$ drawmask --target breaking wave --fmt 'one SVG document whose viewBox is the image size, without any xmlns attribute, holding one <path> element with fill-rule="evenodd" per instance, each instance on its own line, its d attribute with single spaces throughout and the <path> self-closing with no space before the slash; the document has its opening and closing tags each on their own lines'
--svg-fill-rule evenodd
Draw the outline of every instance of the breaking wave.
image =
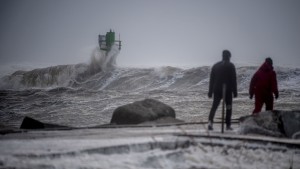
<svg viewBox="0 0 300 169">
<path fill-rule="evenodd" d="M 5 76 L 0 79 L 0 89 L 5 90 L 9 89 L 12 90 L 21 90 L 35 88 L 45 88 L 68 87 L 73 87 L 73 85 L 87 80 L 92 77 L 92 76 L 101 72 L 102 73 L 114 70 L 116 67 L 116 58 L 119 53 L 118 49 L 114 44 L 111 51 L 105 54 L 105 52 L 96 47 L 93 51 L 90 58 L 90 63 L 86 64 L 82 63 L 73 65 L 61 65 L 35 69 L 28 71 L 19 70 L 15 72 L 10 75 Z"/>
<path fill-rule="evenodd" d="M 207 119 L 207 112 L 211 105 L 210 101 L 207 97 L 210 69 L 211 67 L 207 66 L 185 69 L 169 66 L 153 68 L 128 68 L 116 66 L 115 61 L 117 53 L 109 55 L 103 55 L 99 49 L 95 49 L 91 57 L 90 64 L 61 65 L 27 71 L 17 71 L 0 79 L 0 114 L 2 114 L 0 121 L 0 126 L 18 127 L 25 114 L 45 122 L 78 127 L 94 126 L 109 123 L 113 110 L 120 106 L 139 100 L 147 98 L 153 98 L 168 104 L 176 110 L 178 118 L 187 122 L 202 121 Z M 276 67 L 280 96 L 276 104 L 277 108 L 284 110 L 294 110 L 299 109 L 300 85 L 300 69 Z M 253 104 L 248 97 L 248 91 L 251 78 L 257 69 L 257 67 L 237 67 L 238 90 L 239 96 L 235 101 L 234 108 L 236 118 L 246 114 L 252 112 Z"/>
<path fill-rule="evenodd" d="M 29 71 L 17 71 L 10 75 L 5 76 L 0 79 L 0 90 L 18 90 L 35 89 L 60 90 L 77 90 L 81 89 L 96 90 L 138 91 L 165 90 L 207 90 L 209 81 L 210 67 L 207 66 L 187 69 L 183 69 L 169 66 L 154 68 L 124 68 L 116 66 L 116 58 L 119 52 L 119 51 L 115 46 L 107 55 L 97 47 L 92 53 L 90 64 L 61 65 L 44 68 L 36 69 Z M 286 68 L 276 67 L 279 89 L 282 91 L 290 91 L 291 94 L 294 91 L 300 91 L 300 69 L 296 68 Z M 245 66 L 237 68 L 238 91 L 244 93 L 248 93 L 249 84 L 252 76 L 258 68 L 256 67 Z"/>
</svg>

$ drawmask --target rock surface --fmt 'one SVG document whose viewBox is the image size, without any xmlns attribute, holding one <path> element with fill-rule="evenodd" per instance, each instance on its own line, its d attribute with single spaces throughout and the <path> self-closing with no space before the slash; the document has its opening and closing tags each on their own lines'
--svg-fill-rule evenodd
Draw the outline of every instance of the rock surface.
<svg viewBox="0 0 300 169">
<path fill-rule="evenodd" d="M 286 136 L 286 137 L 299 139 L 300 137 L 300 111 L 281 111 L 275 110 L 277 111 L 268 111 L 262 112 L 257 115 L 245 116 L 240 118 L 240 133 L 243 134 L 259 134 L 278 137 L 282 137 Z"/>
<path fill-rule="evenodd" d="M 21 129 L 44 129 L 45 127 L 44 123 L 41 122 L 32 118 L 26 116 L 23 120 L 21 125 L 20 128 Z"/>
<path fill-rule="evenodd" d="M 141 101 L 137 101 L 133 103 L 118 107 L 113 113 L 113 115 L 110 123 L 113 124 L 140 124 L 140 123 L 152 121 L 157 120 L 161 118 L 167 117 L 171 117 L 175 119 L 176 116 L 173 108 L 159 101 L 152 99 L 146 99 Z"/>
<path fill-rule="evenodd" d="M 283 129 L 285 133 L 286 136 L 292 138 L 300 139 L 300 111 L 292 111 L 290 112 L 286 111 L 282 111 L 281 114 L 281 120 L 283 124 Z"/>
<path fill-rule="evenodd" d="M 138 124 L 142 126 L 145 125 L 155 125 L 153 126 L 160 125 L 173 125 L 182 123 L 186 123 L 182 120 L 181 120 L 171 117 L 163 117 L 156 120 L 152 121 L 148 121 Z"/>
<path fill-rule="evenodd" d="M 20 129 L 55 129 L 68 128 L 70 127 L 54 124 L 44 123 L 42 122 L 27 116 L 25 116 L 20 127 Z"/>
</svg>

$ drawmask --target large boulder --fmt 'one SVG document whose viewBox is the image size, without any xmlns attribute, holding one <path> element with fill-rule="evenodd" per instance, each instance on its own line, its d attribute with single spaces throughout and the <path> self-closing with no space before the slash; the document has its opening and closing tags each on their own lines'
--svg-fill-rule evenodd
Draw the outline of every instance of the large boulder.
<svg viewBox="0 0 300 169">
<path fill-rule="evenodd" d="M 167 117 L 171 117 L 175 119 L 175 112 L 173 108 L 159 101 L 152 99 L 146 99 L 141 101 L 137 101 L 133 103 L 118 107 L 113 113 L 112 118 L 110 123 L 113 124 L 139 124 L 144 122 L 157 120 L 161 118 Z"/>
<path fill-rule="evenodd" d="M 259 134 L 271 136 L 282 137 L 287 136 L 285 137 L 294 138 L 300 138 L 300 111 L 281 111 L 275 110 L 277 111 L 269 111 L 261 112 L 257 115 L 245 116 L 240 118 L 240 130 L 241 134 Z"/>
</svg>

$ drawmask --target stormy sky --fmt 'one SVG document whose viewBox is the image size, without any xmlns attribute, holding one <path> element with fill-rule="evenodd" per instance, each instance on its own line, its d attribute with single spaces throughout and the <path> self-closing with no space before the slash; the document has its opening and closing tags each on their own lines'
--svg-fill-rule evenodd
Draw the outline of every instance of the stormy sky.
<svg viewBox="0 0 300 169">
<path fill-rule="evenodd" d="M 239 65 L 260 65 L 266 57 L 272 57 L 275 65 L 287 67 L 299 67 L 300 61 L 300 0 L 192 0 L 0 0 L 0 19 L 1 23 L 0 32 L 0 65 L 23 64 L 41 65 L 45 66 L 88 62 L 93 49 L 97 46 L 97 34 L 104 34 L 111 29 L 120 34 L 123 44 L 122 49 L 117 59 L 117 64 L 121 66 L 139 67 L 168 66 L 183 66 L 193 67 L 213 64 L 221 59 L 221 53 L 223 49 L 229 49 L 232 53 L 232 61 Z"/>
</svg>

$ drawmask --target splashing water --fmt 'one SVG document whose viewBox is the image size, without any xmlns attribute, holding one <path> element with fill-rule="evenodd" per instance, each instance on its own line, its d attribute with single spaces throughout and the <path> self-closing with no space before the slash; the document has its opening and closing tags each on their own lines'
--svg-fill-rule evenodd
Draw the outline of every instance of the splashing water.
<svg viewBox="0 0 300 169">
<path fill-rule="evenodd" d="M 94 72 L 104 71 L 108 71 L 114 69 L 116 66 L 116 59 L 119 53 L 119 50 L 117 46 L 115 45 L 113 45 L 110 51 L 106 53 L 105 51 L 100 50 L 99 46 L 98 48 L 97 46 L 93 51 L 91 55 L 91 59 L 89 67 L 91 72 L 96 73 Z"/>
</svg>

